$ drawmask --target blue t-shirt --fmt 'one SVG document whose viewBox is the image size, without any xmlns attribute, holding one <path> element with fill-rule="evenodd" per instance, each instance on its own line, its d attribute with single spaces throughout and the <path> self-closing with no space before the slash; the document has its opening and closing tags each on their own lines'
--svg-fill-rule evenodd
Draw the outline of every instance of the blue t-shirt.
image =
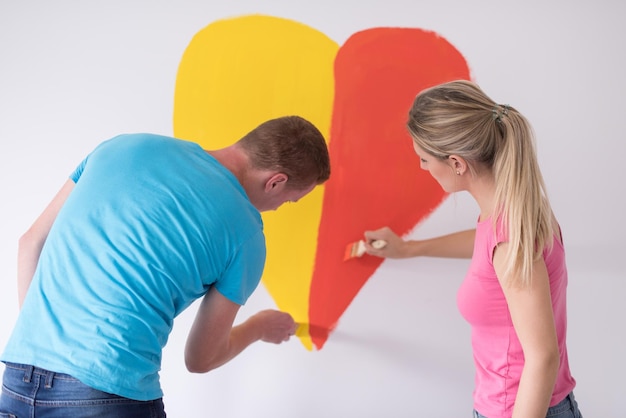
<svg viewBox="0 0 626 418">
<path fill-rule="evenodd" d="M 99 390 L 138 400 L 151 400 L 162 396 L 159 377 L 162 349 L 166 343 L 175 317 L 213 286 L 228 299 L 242 305 L 258 285 L 265 262 L 265 243 L 262 218 L 235 177 L 197 144 L 172 138 L 147 134 L 120 135 L 101 144 L 79 166 L 71 176 L 76 185 L 54 222 L 41 253 L 38 265 L 15 328 L 1 359 L 10 362 L 30 364 L 61 373 L 66 373 Z"/>
</svg>

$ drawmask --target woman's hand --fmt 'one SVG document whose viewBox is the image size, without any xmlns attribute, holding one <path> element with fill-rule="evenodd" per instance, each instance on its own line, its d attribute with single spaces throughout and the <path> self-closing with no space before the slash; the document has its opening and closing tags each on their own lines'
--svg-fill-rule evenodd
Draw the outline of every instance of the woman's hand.
<svg viewBox="0 0 626 418">
<path fill-rule="evenodd" d="M 385 258 L 404 258 L 412 256 L 407 253 L 407 243 L 388 227 L 384 227 L 374 231 L 367 231 L 364 233 L 365 239 L 365 246 L 367 254 Z M 383 241 L 387 244 L 381 248 L 377 248 L 371 245 L 375 241 Z"/>
</svg>

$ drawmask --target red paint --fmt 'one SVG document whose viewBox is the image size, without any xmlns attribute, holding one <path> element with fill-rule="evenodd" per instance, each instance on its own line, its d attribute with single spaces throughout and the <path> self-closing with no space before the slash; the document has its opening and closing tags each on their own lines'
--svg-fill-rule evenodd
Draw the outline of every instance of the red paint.
<svg viewBox="0 0 626 418">
<path fill-rule="evenodd" d="M 434 33 L 416 29 L 390 28 L 376 28 L 354 34 L 339 51 L 335 63 L 335 97 L 329 147 L 332 167 L 331 179 L 326 183 L 315 263 L 311 286 L 309 320 L 321 328 L 333 329 L 346 309 L 383 260 L 367 255 L 359 259 L 343 261 L 344 252 L 347 244 L 362 238 L 365 230 L 378 228 L 387 225 L 400 234 L 405 234 L 426 217 L 442 202 L 445 194 L 429 174 L 419 168 L 419 161 L 413 150 L 411 140 L 405 128 L 408 111 L 416 94 L 424 88 L 450 80 L 470 78 L 468 66 L 459 52 L 444 39 Z M 311 336 L 316 349 L 321 349 L 329 336 L 327 332 L 317 333 L 311 328 Z"/>
</svg>

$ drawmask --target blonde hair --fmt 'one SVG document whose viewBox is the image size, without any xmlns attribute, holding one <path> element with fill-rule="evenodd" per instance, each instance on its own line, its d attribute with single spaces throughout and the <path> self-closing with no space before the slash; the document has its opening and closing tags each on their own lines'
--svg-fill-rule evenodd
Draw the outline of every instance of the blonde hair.
<svg viewBox="0 0 626 418">
<path fill-rule="evenodd" d="M 417 96 L 409 113 L 408 129 L 416 144 L 434 157 L 444 160 L 451 155 L 458 155 L 466 160 L 472 173 L 483 168 L 490 170 L 496 181 L 496 187 L 492 220 L 494 224 L 500 220 L 508 231 L 508 251 L 505 258 L 505 277 L 510 278 L 508 283 L 521 287 L 529 286 L 532 276 L 533 262 L 541 257 L 544 249 L 552 247 L 556 225 L 547 195 L 545 184 L 537 160 L 532 128 L 526 118 L 511 106 L 498 104 L 492 100 L 474 83 L 461 80 L 439 85 L 423 91 Z"/>
</svg>

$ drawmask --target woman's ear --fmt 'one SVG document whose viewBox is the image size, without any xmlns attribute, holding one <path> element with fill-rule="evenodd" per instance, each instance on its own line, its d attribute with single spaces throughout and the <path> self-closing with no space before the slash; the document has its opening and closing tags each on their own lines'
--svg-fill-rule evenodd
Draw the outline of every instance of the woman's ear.
<svg viewBox="0 0 626 418">
<path fill-rule="evenodd" d="M 281 173 L 275 173 L 266 180 L 265 187 L 265 192 L 276 191 L 280 191 L 284 189 L 286 185 L 288 178 L 287 174 Z"/>
<path fill-rule="evenodd" d="M 466 161 L 461 157 L 457 155 L 450 155 L 448 158 L 448 162 L 453 171 L 458 175 L 460 175 L 464 174 L 467 170 L 468 166 Z"/>
</svg>

